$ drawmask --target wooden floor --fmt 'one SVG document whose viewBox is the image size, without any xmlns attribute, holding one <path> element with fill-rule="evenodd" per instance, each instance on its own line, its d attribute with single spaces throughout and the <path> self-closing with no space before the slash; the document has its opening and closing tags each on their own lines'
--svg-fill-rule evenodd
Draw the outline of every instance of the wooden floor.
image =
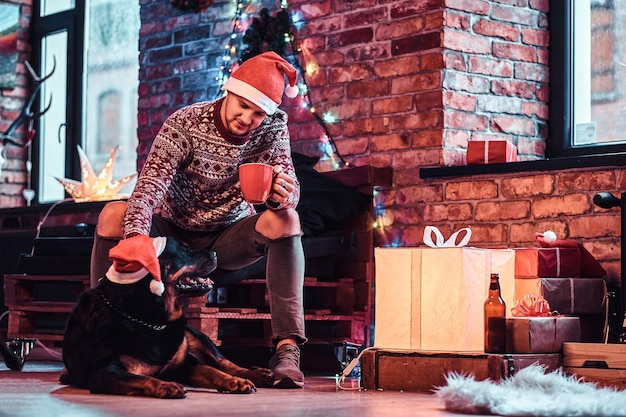
<svg viewBox="0 0 626 417">
<path fill-rule="evenodd" d="M 22 372 L 11 371 L 0 361 L 0 417 L 62 416 L 67 417 L 83 417 L 126 416 L 140 417 L 231 416 L 274 416 L 323 417 L 346 416 L 364 417 L 373 416 L 393 417 L 410 416 L 462 416 L 444 411 L 443 406 L 432 394 L 394 391 L 374 391 L 358 390 L 358 380 L 344 381 L 344 387 L 352 387 L 356 390 L 345 390 L 336 388 L 336 378 L 331 375 L 306 375 L 305 389 L 285 390 L 264 388 L 248 395 L 222 394 L 215 391 L 190 388 L 186 398 L 174 400 L 89 394 L 87 391 L 58 384 L 58 376 L 64 365 L 49 356 L 39 354 L 34 350 L 27 358 Z"/>
</svg>

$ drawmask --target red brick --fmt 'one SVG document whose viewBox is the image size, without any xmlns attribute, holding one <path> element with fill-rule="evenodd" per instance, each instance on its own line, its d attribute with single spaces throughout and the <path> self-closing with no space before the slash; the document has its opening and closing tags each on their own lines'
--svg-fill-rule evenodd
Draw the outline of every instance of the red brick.
<svg viewBox="0 0 626 417">
<path fill-rule="evenodd" d="M 425 202 L 442 201 L 442 191 L 441 186 L 437 185 L 432 186 L 428 185 L 417 185 L 415 186 L 399 188 L 396 193 L 396 203 L 400 205 L 409 205 L 421 202 Z"/>
<path fill-rule="evenodd" d="M 547 121 L 549 118 L 549 107 L 547 103 L 537 102 L 528 102 L 524 101 L 522 104 L 522 114 L 531 117 L 535 116 L 539 118 Z"/>
<path fill-rule="evenodd" d="M 594 239 L 600 237 L 610 236 L 617 237 L 621 235 L 621 223 L 619 215 L 613 215 L 609 214 L 605 215 L 593 214 L 595 215 L 577 217 L 570 219 L 569 223 L 570 237 L 575 239 L 578 238 L 590 238 Z"/>
<path fill-rule="evenodd" d="M 494 42 L 492 45 L 492 53 L 494 57 L 504 59 L 510 59 L 515 61 L 532 62 L 537 62 L 537 57 L 536 48 L 530 46 L 499 42 Z"/>
<path fill-rule="evenodd" d="M 459 110 L 470 111 L 476 111 L 476 96 L 472 95 L 457 93 L 450 91 L 446 91 L 443 96 L 444 106 L 447 107 Z"/>
<path fill-rule="evenodd" d="M 391 41 L 391 52 L 392 56 L 395 56 L 412 53 L 416 53 L 440 47 L 442 46 L 441 34 L 438 32 L 432 32 L 396 39 Z"/>
<path fill-rule="evenodd" d="M 173 64 L 173 74 L 181 74 L 185 73 L 194 72 L 206 69 L 206 58 L 203 57 L 199 58 L 194 58 L 178 60 Z"/>
<path fill-rule="evenodd" d="M 543 157 L 545 154 L 545 149 L 546 145 L 545 140 L 538 138 L 530 138 L 518 137 L 517 147 L 518 149 L 518 160 L 520 155 L 529 155 L 539 157 Z"/>
<path fill-rule="evenodd" d="M 466 165 L 466 153 L 458 149 L 454 149 L 444 148 L 442 154 L 442 162 L 443 166 L 457 166 Z"/>
<path fill-rule="evenodd" d="M 373 97 L 377 97 L 389 95 L 390 91 L 389 81 L 385 80 L 374 80 L 372 81 L 362 81 L 350 83 L 347 87 L 347 93 L 348 97 L 354 98 Z"/>
<path fill-rule="evenodd" d="M 391 151 L 401 149 L 408 149 L 411 145 L 411 135 L 408 133 L 393 133 L 395 134 L 380 135 L 376 135 L 371 138 L 371 152 L 378 152 Z"/>
<path fill-rule="evenodd" d="M 472 235 L 470 242 L 472 244 L 482 244 L 501 245 L 507 241 L 508 227 L 500 222 L 495 224 L 475 224 L 471 225 Z M 459 225 L 457 229 L 464 226 Z"/>
<path fill-rule="evenodd" d="M 364 61 L 372 59 L 377 60 L 384 59 L 391 56 L 389 43 L 385 42 L 383 43 L 371 43 L 364 45 L 360 45 L 348 50 L 345 54 L 345 62 L 347 63 Z"/>
<path fill-rule="evenodd" d="M 417 166 L 429 166 L 438 165 L 440 161 L 440 156 L 441 148 L 425 148 L 427 149 L 414 150 L 408 149 L 410 150 L 397 151 L 392 154 L 391 159 L 391 165 L 395 168 L 403 168 Z"/>
<path fill-rule="evenodd" d="M 349 137 L 358 136 L 366 134 L 387 133 L 389 129 L 387 124 L 384 118 L 379 117 L 375 118 L 371 117 L 370 118 L 360 119 L 353 119 L 344 121 L 343 125 L 344 131 L 344 136 Z"/>
<path fill-rule="evenodd" d="M 327 43 L 328 47 L 332 48 L 341 47 L 348 45 L 354 44 L 367 43 L 373 41 L 373 31 L 371 27 L 362 28 L 349 30 L 342 32 L 334 33 L 328 36 Z"/>
<path fill-rule="evenodd" d="M 351 155 L 359 155 L 364 153 L 368 151 L 370 142 L 367 137 L 359 137 L 357 138 L 350 138 L 338 140 L 336 141 L 337 149 L 340 154 L 344 156 Z"/>
<path fill-rule="evenodd" d="M 454 28 L 461 30 L 466 30 L 470 29 L 471 22 L 470 17 L 466 14 L 458 13 L 454 11 L 450 10 L 446 10 L 445 15 L 444 23 L 446 27 Z"/>
<path fill-rule="evenodd" d="M 498 60 L 487 57 L 475 56 L 471 56 L 469 59 L 469 71 L 473 73 L 484 74 L 506 78 L 510 78 L 513 74 L 513 64 L 509 61 Z"/>
<path fill-rule="evenodd" d="M 415 132 L 412 136 L 411 147 L 417 149 L 421 148 L 434 147 L 441 147 L 442 143 L 442 130 L 426 130 Z"/>
<path fill-rule="evenodd" d="M 477 54 L 486 54 L 490 52 L 491 48 L 491 42 L 489 39 L 482 36 L 476 35 L 461 31 L 450 29 L 444 31 L 443 39 L 443 47 L 451 50 Z"/>
<path fill-rule="evenodd" d="M 444 58 L 443 54 L 439 53 L 428 53 L 421 55 L 421 61 L 420 70 L 425 71 L 437 69 L 437 70 L 445 68 L 444 62 Z"/>
<path fill-rule="evenodd" d="M 302 19 L 306 21 L 325 16 L 331 15 L 333 11 L 332 3 L 331 0 L 324 0 L 320 1 L 309 1 L 305 2 L 291 11 L 300 11 L 302 15 Z"/>
<path fill-rule="evenodd" d="M 473 213 L 471 204 L 467 203 L 459 203 L 457 204 L 427 204 L 424 208 L 423 221 L 428 222 L 455 221 L 467 221 L 472 219 Z"/>
<path fill-rule="evenodd" d="M 391 80 L 391 94 L 400 94 L 412 92 L 423 92 L 427 90 L 440 88 L 441 84 L 441 72 L 429 72 L 429 73 L 400 77 L 395 78 Z"/>
<path fill-rule="evenodd" d="M 443 127 L 441 116 L 443 112 L 439 108 L 431 111 L 412 114 L 408 117 L 406 115 L 398 116 L 394 116 L 390 118 L 390 127 L 392 131 L 403 130 L 419 130 Z"/>
<path fill-rule="evenodd" d="M 390 17 L 394 20 L 416 15 L 421 15 L 427 12 L 436 10 L 443 7 L 444 0 L 409 0 L 401 3 L 399 2 L 391 7 Z"/>
<path fill-rule="evenodd" d="M 549 31 L 540 29 L 530 28 L 522 28 L 522 42 L 526 44 L 538 46 L 546 48 L 550 47 L 549 46 Z"/>
<path fill-rule="evenodd" d="M 404 57 L 387 59 L 383 61 L 374 62 L 374 73 L 378 76 L 383 78 L 409 74 L 416 72 L 420 70 L 420 57 L 413 55 Z"/>
<path fill-rule="evenodd" d="M 453 9 L 461 10 L 467 12 L 478 15 L 488 15 L 491 7 L 491 2 L 482 0 L 446 0 L 446 7 Z"/>
<path fill-rule="evenodd" d="M 591 207 L 590 199 L 586 194 L 578 193 L 554 197 L 550 197 L 534 200 L 532 209 L 533 215 L 536 219 L 557 217 L 562 215 L 569 216 L 574 216 L 583 214 L 589 211 Z"/>
<path fill-rule="evenodd" d="M 491 10 L 491 17 L 495 19 L 519 24 L 526 26 L 536 26 L 539 16 L 539 12 L 528 8 L 518 7 L 502 6 L 494 3 Z"/>
<path fill-rule="evenodd" d="M 394 39 L 404 37 L 418 33 L 424 29 L 425 23 L 423 17 L 415 17 L 415 18 L 400 20 L 401 21 L 393 20 L 386 23 L 382 23 L 378 25 L 375 31 L 375 37 L 377 41 Z"/>
<path fill-rule="evenodd" d="M 486 77 L 472 74 L 448 73 L 445 79 L 446 87 L 447 89 L 456 90 L 472 93 L 486 94 L 490 92 L 491 84 L 490 80 Z"/>
<path fill-rule="evenodd" d="M 501 189 L 502 197 L 509 199 L 517 199 L 543 195 L 551 195 L 556 189 L 555 179 L 553 175 L 541 174 L 542 175 L 524 176 L 517 176 L 509 178 L 503 178 L 501 184 Z"/>
<path fill-rule="evenodd" d="M 550 0 L 529 0 L 529 4 L 531 8 L 536 9 L 542 11 L 546 13 L 550 11 L 550 6 L 549 8 Z"/>
<path fill-rule="evenodd" d="M 444 147 L 455 148 L 466 148 L 469 137 L 468 131 L 464 130 L 458 130 L 446 129 L 444 133 L 444 137 L 443 141 Z"/>
<path fill-rule="evenodd" d="M 342 19 L 341 15 L 337 15 L 324 18 L 313 19 L 307 22 L 308 23 L 298 30 L 298 37 L 301 38 L 308 37 L 315 34 L 334 32 L 342 28 Z"/>
<path fill-rule="evenodd" d="M 480 181 L 451 182 L 446 184 L 445 189 L 445 199 L 453 201 L 493 198 L 498 197 L 498 188 L 496 183 L 492 181 Z"/>
<path fill-rule="evenodd" d="M 477 34 L 492 37 L 500 38 L 505 40 L 514 42 L 519 40 L 520 36 L 519 30 L 514 26 L 495 21 L 482 18 L 472 27 L 473 31 Z"/>
<path fill-rule="evenodd" d="M 372 101 L 372 114 L 390 114 L 409 111 L 413 108 L 413 98 L 410 96 L 404 95 L 406 96 L 396 96 Z"/>
<path fill-rule="evenodd" d="M 451 69 L 463 72 L 467 70 L 467 64 L 465 58 L 463 54 L 455 53 L 446 53 L 444 56 L 445 65 L 447 69 Z"/>
<path fill-rule="evenodd" d="M 364 10 L 353 13 L 345 13 L 343 16 L 344 28 L 352 28 L 358 26 L 370 25 L 382 22 L 388 21 L 389 17 L 387 13 L 387 8 L 383 7 L 375 7 L 377 2 L 375 2 Z M 340 4 L 348 4 L 346 3 L 337 3 Z"/>
<path fill-rule="evenodd" d="M 465 129 L 483 131 L 487 129 L 488 121 L 487 117 L 472 113 L 448 110 L 444 115 L 444 125 L 446 128 L 461 129 Z"/>
<path fill-rule="evenodd" d="M 490 125 L 491 129 L 495 132 L 503 132 L 522 135 L 533 136 L 536 132 L 534 123 L 531 119 L 519 117 L 503 116 L 496 116 L 491 118 Z"/>
<path fill-rule="evenodd" d="M 330 83 L 342 83 L 371 78 L 373 71 L 371 67 L 367 64 L 352 64 L 354 65 L 340 67 L 334 66 L 329 69 L 329 79 Z"/>
<path fill-rule="evenodd" d="M 561 173 L 558 177 L 558 190 L 577 191 L 587 191 L 591 190 L 598 191 L 610 190 L 614 188 L 615 180 L 613 172 L 609 171 L 589 171 L 591 172 Z"/>
<path fill-rule="evenodd" d="M 489 201 L 487 202 L 477 202 L 476 204 L 475 221 L 494 221 L 518 219 L 524 219 L 528 218 L 530 211 L 530 201 L 525 201 L 495 202 Z"/>
</svg>

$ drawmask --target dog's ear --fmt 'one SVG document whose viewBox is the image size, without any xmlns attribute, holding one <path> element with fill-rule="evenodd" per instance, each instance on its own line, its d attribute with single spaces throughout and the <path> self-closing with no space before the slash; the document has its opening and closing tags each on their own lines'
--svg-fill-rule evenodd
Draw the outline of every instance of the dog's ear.
<svg viewBox="0 0 626 417">
<path fill-rule="evenodd" d="M 115 247 L 110 250 L 109 255 L 113 263 L 113 269 L 120 274 L 131 274 L 139 271 L 143 268 L 153 276 L 153 280 L 151 283 L 151 291 L 159 296 L 164 292 L 164 287 L 161 281 L 161 272 L 158 257 L 165 247 L 166 243 L 166 237 L 161 237 L 151 238 L 145 235 L 137 235 L 135 236 L 121 240 Z M 123 275 L 118 275 L 119 280 L 123 281 Z"/>
</svg>

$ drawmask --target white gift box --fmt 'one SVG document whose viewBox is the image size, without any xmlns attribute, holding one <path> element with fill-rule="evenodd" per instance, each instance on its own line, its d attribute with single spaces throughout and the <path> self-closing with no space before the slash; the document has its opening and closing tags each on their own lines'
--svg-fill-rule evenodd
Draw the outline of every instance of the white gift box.
<svg viewBox="0 0 626 417">
<path fill-rule="evenodd" d="M 403 349 L 433 351 L 484 351 L 483 307 L 488 291 L 490 273 L 498 273 L 500 277 L 501 294 L 506 304 L 508 317 L 514 304 L 515 251 L 510 249 L 488 249 L 468 247 L 413 247 L 409 248 L 375 248 L 376 281 L 375 324 L 375 347 L 390 349 Z"/>
</svg>

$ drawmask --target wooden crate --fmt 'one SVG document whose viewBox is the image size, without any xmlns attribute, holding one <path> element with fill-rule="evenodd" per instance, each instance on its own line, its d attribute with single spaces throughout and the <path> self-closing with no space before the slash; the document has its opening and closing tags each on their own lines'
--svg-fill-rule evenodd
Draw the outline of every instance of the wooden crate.
<svg viewBox="0 0 626 417">
<path fill-rule="evenodd" d="M 558 353 L 546 354 L 488 354 L 475 352 L 461 353 L 389 350 L 372 349 L 364 351 L 361 357 L 362 385 L 367 389 L 402 390 L 424 392 L 432 392 L 434 387 L 446 385 L 445 377 L 450 372 L 455 372 L 466 375 L 471 374 L 478 380 L 492 379 L 497 380 L 511 376 L 518 370 L 536 363 L 544 365 L 550 370 L 554 370 L 562 366 L 562 355 Z"/>
<path fill-rule="evenodd" d="M 5 303 L 9 311 L 7 337 L 12 338 L 35 339 L 57 341 L 62 340 L 66 321 L 80 294 L 89 288 L 90 283 L 88 275 L 41 275 L 19 274 L 4 274 Z"/>
<path fill-rule="evenodd" d="M 609 386 L 621 389 L 626 389 L 626 345 L 619 344 L 581 343 L 565 342 L 563 348 L 563 363 L 565 372 L 572 375 L 582 378 L 584 381 L 597 383 L 602 386 Z"/>
</svg>

